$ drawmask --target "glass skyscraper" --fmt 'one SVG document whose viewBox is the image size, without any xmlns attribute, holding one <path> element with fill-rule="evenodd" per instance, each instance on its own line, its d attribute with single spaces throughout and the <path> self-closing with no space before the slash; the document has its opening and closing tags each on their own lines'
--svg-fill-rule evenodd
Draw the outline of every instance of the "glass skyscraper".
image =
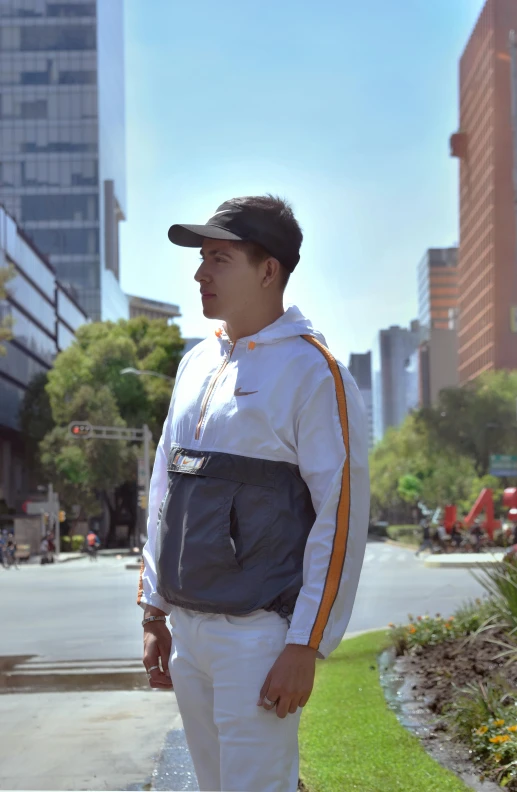
<svg viewBox="0 0 517 792">
<path fill-rule="evenodd" d="M 125 142 L 123 0 L 61 0 L 0 0 L 0 200 L 41 252 L 48 256 L 63 284 L 72 287 L 79 301 L 93 320 L 128 318 L 128 301 L 119 284 L 119 260 L 118 223 L 125 218 L 126 191 L 125 178 Z"/>
</svg>

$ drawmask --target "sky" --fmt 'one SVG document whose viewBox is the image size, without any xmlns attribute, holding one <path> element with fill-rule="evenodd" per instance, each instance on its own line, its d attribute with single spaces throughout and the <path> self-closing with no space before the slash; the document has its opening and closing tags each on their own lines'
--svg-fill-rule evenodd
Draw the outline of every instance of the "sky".
<svg viewBox="0 0 517 792">
<path fill-rule="evenodd" d="M 458 125 L 458 61 L 483 5 L 479 0 L 240 0 L 129 0 L 125 5 L 127 165 L 127 221 L 121 225 L 121 282 L 125 292 L 180 305 L 182 317 L 178 322 L 184 337 L 205 337 L 215 325 L 202 316 L 198 285 L 192 280 L 200 258 L 197 250 L 171 246 L 166 233 L 172 222 L 203 223 L 230 197 L 273 193 L 289 199 L 304 232 L 301 260 L 286 291 L 286 304 L 296 303 L 325 336 L 332 352 L 346 364 L 350 353 L 370 350 L 379 329 L 395 325 L 407 326 L 417 315 L 417 267 L 427 248 L 455 246 L 458 240 L 458 164 L 449 157 L 448 139 Z"/>
</svg>

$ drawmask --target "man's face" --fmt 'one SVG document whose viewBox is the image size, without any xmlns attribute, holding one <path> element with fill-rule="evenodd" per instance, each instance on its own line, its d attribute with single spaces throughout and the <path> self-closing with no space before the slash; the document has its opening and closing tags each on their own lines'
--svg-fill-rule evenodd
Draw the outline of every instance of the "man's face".
<svg viewBox="0 0 517 792">
<path fill-rule="evenodd" d="M 255 306 L 258 300 L 264 299 L 264 290 L 261 286 L 263 275 L 260 267 L 250 263 L 245 252 L 239 250 L 233 242 L 204 239 L 201 250 L 201 263 L 195 275 L 195 279 L 200 285 L 204 316 L 211 319 L 219 319 L 231 322 L 234 317 L 240 316 L 251 306 Z"/>
</svg>

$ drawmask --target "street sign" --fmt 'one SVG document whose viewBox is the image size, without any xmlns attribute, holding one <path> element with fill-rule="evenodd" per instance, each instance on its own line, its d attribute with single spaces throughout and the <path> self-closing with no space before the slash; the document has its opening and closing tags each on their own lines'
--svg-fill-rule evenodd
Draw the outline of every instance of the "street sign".
<svg viewBox="0 0 517 792">
<path fill-rule="evenodd" d="M 91 434 L 92 430 L 92 425 L 87 422 L 72 422 L 69 426 L 69 431 L 72 436 L 77 437 L 87 437 Z"/>
<path fill-rule="evenodd" d="M 49 513 L 52 507 L 49 502 L 26 502 L 24 510 L 28 515 L 36 515 L 40 514 Z"/>
<path fill-rule="evenodd" d="M 517 476 L 517 455 L 490 455 L 490 467 L 489 471 L 490 475 L 501 477 L 506 477 Z"/>
</svg>

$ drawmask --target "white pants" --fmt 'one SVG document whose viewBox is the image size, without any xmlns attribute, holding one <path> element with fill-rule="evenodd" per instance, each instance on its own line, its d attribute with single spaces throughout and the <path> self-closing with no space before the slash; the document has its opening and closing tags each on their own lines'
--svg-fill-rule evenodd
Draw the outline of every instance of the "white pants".
<svg viewBox="0 0 517 792">
<path fill-rule="evenodd" d="M 283 719 L 277 717 L 275 710 L 269 711 L 257 706 L 260 691 L 268 673 L 285 646 L 288 623 L 275 613 L 261 610 L 242 617 L 198 613 L 175 607 L 171 615 L 173 645 L 170 663 L 170 671 L 188 743 L 200 789 L 207 792 L 296 792 L 298 784 L 298 731 L 301 709 Z"/>
</svg>

